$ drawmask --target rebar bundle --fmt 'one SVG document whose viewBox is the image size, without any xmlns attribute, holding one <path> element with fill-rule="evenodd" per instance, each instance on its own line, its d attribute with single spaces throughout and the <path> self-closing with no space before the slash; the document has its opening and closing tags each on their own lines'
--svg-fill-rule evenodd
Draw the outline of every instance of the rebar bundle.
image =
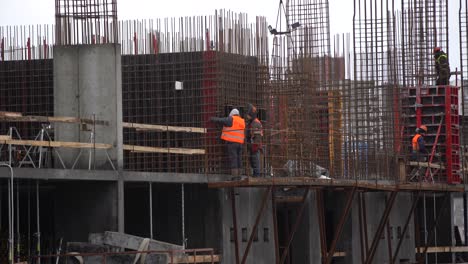
<svg viewBox="0 0 468 264">
<path fill-rule="evenodd" d="M 109 43 L 117 43 L 118 39 L 117 32 L 117 0 L 56 0 L 55 4 L 56 32 L 56 45 L 63 45 L 90 44 Z"/>
</svg>

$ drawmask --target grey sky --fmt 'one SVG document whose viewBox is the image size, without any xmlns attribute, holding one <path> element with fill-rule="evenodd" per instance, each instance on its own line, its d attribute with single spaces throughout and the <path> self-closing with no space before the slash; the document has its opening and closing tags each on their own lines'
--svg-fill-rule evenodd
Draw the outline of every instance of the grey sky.
<svg viewBox="0 0 468 264">
<path fill-rule="evenodd" d="M 275 25 L 279 1 L 277 0 L 208 0 L 204 1 L 188 0 L 171 0 L 166 1 L 144 0 L 118 0 L 118 15 L 120 20 L 135 19 L 143 19 L 186 16 L 201 15 L 212 15 L 215 9 L 227 9 L 237 12 L 249 13 L 250 21 L 254 21 L 254 17 L 258 15 L 266 16 L 270 24 Z M 0 18 L 0 26 L 11 25 L 48 24 L 54 24 L 55 1 L 51 0 L 0 0 L 1 5 Z M 353 4 L 353 0 L 330 0 L 330 17 L 331 23 L 330 28 L 332 34 L 348 32 L 352 33 Z M 450 0 L 451 5 L 449 9 L 450 25 L 450 51 L 450 62 L 453 67 L 459 67 L 458 34 L 458 1 Z"/>
</svg>

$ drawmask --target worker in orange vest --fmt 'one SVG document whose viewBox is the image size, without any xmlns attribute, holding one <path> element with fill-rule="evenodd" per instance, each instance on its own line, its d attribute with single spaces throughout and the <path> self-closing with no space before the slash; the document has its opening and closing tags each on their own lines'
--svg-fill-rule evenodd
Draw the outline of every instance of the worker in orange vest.
<svg viewBox="0 0 468 264">
<path fill-rule="evenodd" d="M 262 150 L 262 145 L 263 129 L 262 124 L 257 117 L 257 111 L 256 107 L 251 104 L 248 104 L 246 118 L 247 123 L 246 136 L 247 146 L 249 154 L 249 159 L 253 174 L 252 173 L 253 177 L 257 177 L 261 175 L 260 162 L 260 153 Z"/>
<path fill-rule="evenodd" d="M 240 115 L 238 109 L 233 108 L 228 117 L 224 118 L 212 117 L 211 120 L 212 121 L 223 125 L 221 139 L 226 142 L 230 168 L 231 170 L 231 174 L 236 177 L 241 174 L 242 164 L 242 153 L 243 145 L 245 141 L 245 123 L 244 119 Z"/>
<path fill-rule="evenodd" d="M 416 133 L 412 139 L 412 146 L 411 161 L 424 162 L 427 160 L 427 151 L 425 145 L 424 136 L 427 132 L 428 128 L 424 125 L 422 125 L 416 129 Z M 409 175 L 409 181 L 420 181 L 422 176 L 424 176 L 424 172 L 426 169 L 418 163 L 418 165 L 412 169 Z"/>
<path fill-rule="evenodd" d="M 425 147 L 424 135 L 427 133 L 427 126 L 423 125 L 420 126 L 420 127 L 416 129 L 416 133 L 414 137 L 412 139 L 412 160 L 417 161 L 426 161 L 427 151 Z"/>
</svg>

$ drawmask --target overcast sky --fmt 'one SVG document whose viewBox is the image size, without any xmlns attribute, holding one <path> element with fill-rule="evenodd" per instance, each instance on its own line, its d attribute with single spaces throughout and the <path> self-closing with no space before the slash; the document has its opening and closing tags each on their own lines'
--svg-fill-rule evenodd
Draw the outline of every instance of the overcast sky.
<svg viewBox="0 0 468 264">
<path fill-rule="evenodd" d="M 118 16 L 120 20 L 134 19 L 174 17 L 200 15 L 209 15 L 213 14 L 215 9 L 227 9 L 239 13 L 239 12 L 248 13 L 252 22 L 257 15 L 266 16 L 270 24 L 274 25 L 276 21 L 276 17 L 278 9 L 279 0 L 169 0 L 165 1 L 151 0 L 118 0 Z M 55 1 L 51 0 L 0 0 L 0 26 L 11 25 L 54 24 Z M 353 4 L 353 0 L 329 0 L 330 6 L 330 19 L 331 23 L 330 28 L 332 34 L 352 32 Z M 458 48 L 458 1 L 450 0 L 450 5 L 449 12 L 451 32 L 450 41 L 450 62 L 453 67 L 459 67 Z"/>
</svg>

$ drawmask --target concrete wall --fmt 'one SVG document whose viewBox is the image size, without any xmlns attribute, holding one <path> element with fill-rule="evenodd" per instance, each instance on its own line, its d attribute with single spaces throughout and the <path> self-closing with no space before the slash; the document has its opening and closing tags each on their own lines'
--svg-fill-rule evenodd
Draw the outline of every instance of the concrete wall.
<svg viewBox="0 0 468 264">
<path fill-rule="evenodd" d="M 96 143 L 106 143 L 111 144 L 115 147 L 108 152 L 115 165 L 122 165 L 123 158 L 122 145 L 122 109 L 121 66 L 120 45 L 116 44 L 99 45 L 54 46 L 54 116 L 78 117 L 109 121 L 109 126 L 96 126 L 95 137 Z M 78 124 L 55 124 L 55 140 L 89 142 L 90 132 L 83 131 Z M 79 150 L 60 150 L 67 166 L 71 166 Z M 102 150 L 96 150 L 96 168 L 108 167 L 106 153 Z M 79 168 L 88 168 L 88 150 L 80 160 Z"/>
<path fill-rule="evenodd" d="M 292 246 L 291 251 L 293 259 L 293 263 L 321 263 L 320 236 L 320 232 L 319 228 L 317 212 L 316 195 L 315 191 L 311 190 L 308 196 L 305 209 L 303 213 L 302 219 L 297 231 L 292 242 Z M 297 207 L 301 206 L 299 203 Z"/>
<path fill-rule="evenodd" d="M 85 182 L 81 181 L 56 183 L 55 196 L 54 203 L 55 201 L 54 219 L 56 235 L 57 238 L 63 237 L 65 241 L 87 241 L 89 233 L 101 233 L 105 231 L 117 230 L 117 208 L 116 203 L 117 191 L 115 182 L 95 182 L 89 181 Z"/>
<path fill-rule="evenodd" d="M 403 193 L 398 193 L 389 217 L 389 222 L 391 230 L 390 236 L 392 252 L 394 252 L 400 236 L 398 230 L 402 231 L 407 217 L 412 204 L 412 198 L 411 194 Z M 365 193 L 364 197 L 366 204 L 367 225 L 368 243 L 370 247 L 385 209 L 385 200 L 386 194 L 382 192 L 376 193 Z M 352 253 L 352 263 L 362 263 L 361 259 L 361 255 L 358 211 L 358 199 L 355 199 L 352 210 Z M 413 216 L 409 224 L 408 229 L 402 243 L 396 263 L 404 259 L 414 261 L 414 252 L 415 246 Z M 379 244 L 372 263 L 389 263 L 389 255 L 387 235 L 387 230 L 385 227 L 383 234 L 380 239 Z"/>
<path fill-rule="evenodd" d="M 239 245 L 239 254 L 241 260 L 244 253 L 260 207 L 263 194 L 267 188 L 238 188 L 234 191 L 239 194 L 235 196 L 236 202 Z M 258 240 L 252 243 L 246 263 L 267 264 L 275 263 L 274 238 L 271 201 L 271 195 L 258 226 Z M 220 193 L 222 216 L 223 231 L 222 240 L 222 252 L 223 264 L 235 263 L 235 243 L 230 241 L 230 229 L 233 228 L 232 211 L 229 189 L 224 189 Z M 247 229 L 247 234 L 246 241 L 242 241 L 242 229 Z M 264 232 L 267 231 L 268 241 L 264 241 Z"/>
</svg>

